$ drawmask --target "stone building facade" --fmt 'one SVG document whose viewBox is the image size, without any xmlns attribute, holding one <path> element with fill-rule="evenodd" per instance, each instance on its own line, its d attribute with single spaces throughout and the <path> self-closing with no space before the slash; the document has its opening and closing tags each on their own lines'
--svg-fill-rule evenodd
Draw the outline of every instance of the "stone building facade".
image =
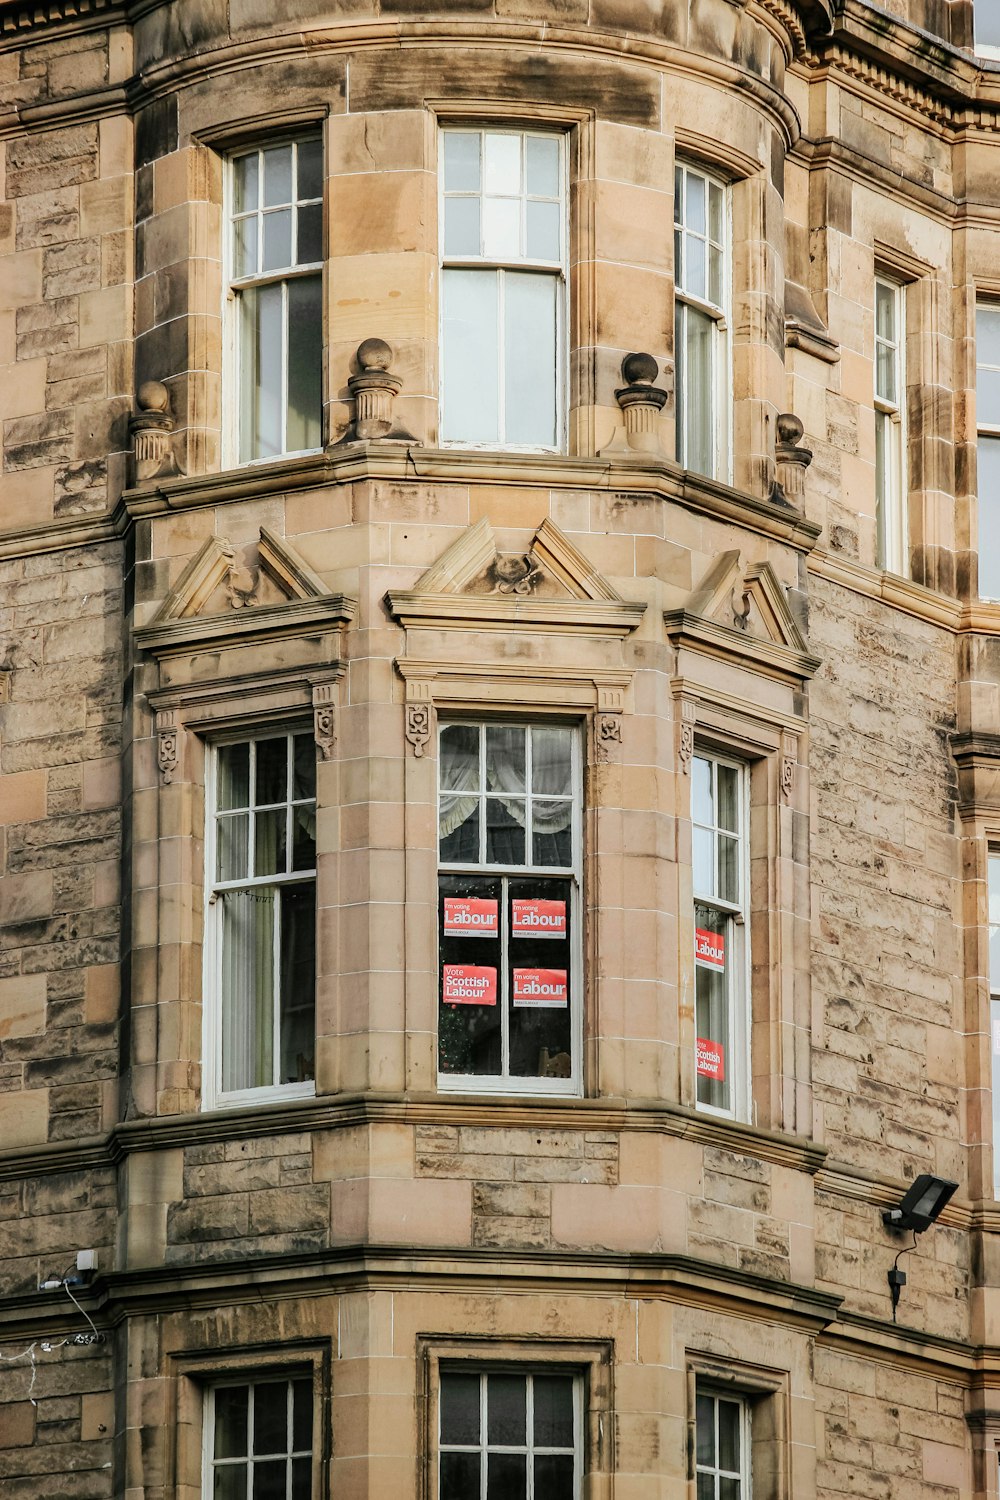
<svg viewBox="0 0 1000 1500">
<path fill-rule="evenodd" d="M 418 1500 L 997 1500 L 1000 1433 L 1000 1161 L 989 917 L 1000 918 L 1000 70 L 995 0 L 168 0 L 0 0 L 0 1493 L 12 1500 Z M 959 1184 L 938 1222 L 911 1245 L 881 1218 L 921 1173 Z M 894 1321 L 887 1275 L 902 1249 L 907 1278 Z"/>
</svg>

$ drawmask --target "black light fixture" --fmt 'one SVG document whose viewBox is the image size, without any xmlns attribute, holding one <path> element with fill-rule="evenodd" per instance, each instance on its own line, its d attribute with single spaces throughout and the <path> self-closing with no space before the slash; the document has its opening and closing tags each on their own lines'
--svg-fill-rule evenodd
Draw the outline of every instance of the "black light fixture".
<svg viewBox="0 0 1000 1500">
<path fill-rule="evenodd" d="M 896 1208 L 884 1210 L 882 1216 L 885 1227 L 900 1231 L 912 1230 L 918 1234 L 926 1230 L 938 1217 L 957 1189 L 957 1183 L 928 1174 L 923 1174 L 917 1177 Z"/>
<path fill-rule="evenodd" d="M 893 1319 L 895 1323 L 901 1290 L 907 1280 L 906 1274 L 897 1267 L 900 1257 L 915 1247 L 917 1237 L 934 1223 L 957 1189 L 957 1183 L 927 1173 L 917 1177 L 896 1208 L 883 1210 L 883 1224 L 889 1229 L 901 1232 L 912 1231 L 914 1236 L 913 1246 L 904 1247 L 897 1255 L 893 1266 L 888 1273 Z"/>
</svg>

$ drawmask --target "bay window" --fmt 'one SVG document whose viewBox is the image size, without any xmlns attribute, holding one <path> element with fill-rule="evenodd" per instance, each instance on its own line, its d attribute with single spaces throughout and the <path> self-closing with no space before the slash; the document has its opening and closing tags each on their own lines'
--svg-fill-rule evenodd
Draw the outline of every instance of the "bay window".
<svg viewBox="0 0 1000 1500">
<path fill-rule="evenodd" d="M 442 442 L 451 444 L 555 450 L 563 447 L 565 423 L 566 228 L 564 143 L 562 136 L 533 131 L 451 128 L 442 132 L 441 165 Z"/>
<path fill-rule="evenodd" d="M 879 277 L 875 283 L 875 400 L 877 561 L 879 567 L 901 575 L 907 573 L 907 478 L 906 455 L 904 345 L 904 288 L 897 283 Z"/>
<path fill-rule="evenodd" d="M 728 188 L 697 168 L 679 163 L 675 166 L 674 209 L 676 449 L 679 464 L 708 477 L 727 480 L 729 476 L 729 406 L 730 396 L 728 314 L 730 273 Z"/>
<path fill-rule="evenodd" d="M 231 446 L 240 464 L 320 448 L 322 405 L 322 231 L 323 153 L 319 138 L 307 138 L 240 153 L 230 161 L 230 208 L 228 322 L 230 364 L 238 429 Z"/>
<path fill-rule="evenodd" d="M 692 758 L 692 847 L 695 943 L 696 1099 L 699 1109 L 746 1119 L 749 1101 L 749 985 L 746 767 L 719 757 L 701 753 Z"/>
<path fill-rule="evenodd" d="M 217 745 L 211 784 L 212 808 L 207 837 L 208 893 L 206 1040 L 206 1097 L 229 1103 L 249 1102 L 267 1090 L 281 1090 L 282 1095 L 314 1093 L 316 786 L 315 741 L 310 733 L 288 733 Z"/>
<path fill-rule="evenodd" d="M 978 568 L 979 597 L 1000 602 L 1000 302 L 981 302 L 976 309 L 977 369 Z"/>
<path fill-rule="evenodd" d="M 562 726 L 455 722 L 441 727 L 439 745 L 439 1076 L 445 1085 L 542 1092 L 572 1092 L 579 1087 L 579 908 L 581 843 L 579 741 L 575 730 Z"/>
</svg>

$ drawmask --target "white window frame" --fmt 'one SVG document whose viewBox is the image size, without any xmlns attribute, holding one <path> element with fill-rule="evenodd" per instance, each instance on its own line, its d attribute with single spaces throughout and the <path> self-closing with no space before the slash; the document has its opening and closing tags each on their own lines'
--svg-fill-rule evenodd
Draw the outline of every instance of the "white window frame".
<svg viewBox="0 0 1000 1500">
<path fill-rule="evenodd" d="M 983 593 L 982 580 L 982 514 L 984 503 L 982 479 L 982 467 L 978 461 L 980 442 L 984 438 L 1000 443 L 1000 423 L 988 423 L 984 421 L 980 405 L 977 399 L 977 535 L 976 548 L 980 566 L 979 577 L 979 598 L 993 602 L 1000 602 L 1000 592 L 989 594 Z M 1000 299 L 989 296 L 979 296 L 976 302 L 977 323 L 980 312 L 988 310 L 1000 315 Z M 983 370 L 1000 373 L 1000 365 L 988 363 L 982 358 L 980 341 L 977 335 L 976 346 L 976 363 L 977 385 L 979 372 Z M 993 508 L 1000 508 L 1000 494 L 993 499 Z"/>
<path fill-rule="evenodd" d="M 730 183 L 693 163 L 679 157 L 675 162 L 674 191 L 675 405 L 676 457 L 681 467 L 690 468 L 688 450 L 687 404 L 684 400 L 685 373 L 682 328 L 689 308 L 709 317 L 712 327 L 711 347 L 712 371 L 710 384 L 714 410 L 712 416 L 713 457 L 712 472 L 704 477 L 731 483 L 732 425 L 733 421 L 732 398 L 731 302 L 732 298 L 732 196 Z M 681 208 L 676 184 L 681 177 L 684 183 L 684 211 L 686 215 L 687 181 L 693 176 L 706 184 L 706 205 L 712 186 L 722 191 L 723 198 L 722 243 L 710 241 L 722 251 L 722 302 L 715 303 L 685 288 L 687 240 L 691 237 L 708 241 L 710 228 L 707 216 L 705 237 L 690 229 L 681 219 Z"/>
<path fill-rule="evenodd" d="M 736 771 L 738 804 L 737 815 L 739 901 L 731 902 L 697 890 L 692 862 L 692 926 L 697 929 L 696 910 L 698 905 L 709 906 L 727 919 L 727 949 L 731 943 L 734 950 L 732 963 L 727 966 L 727 1010 L 731 1056 L 726 1065 L 733 1071 L 729 1108 L 723 1108 L 697 1100 L 697 1004 L 695 1008 L 695 1049 L 696 1053 L 695 1102 L 698 1111 L 724 1118 L 750 1120 L 752 1098 L 751 1047 L 751 998 L 749 813 L 750 767 L 744 762 L 719 753 L 697 744 L 693 757 L 712 765 L 713 803 L 717 807 L 717 767 L 723 766 Z M 717 823 L 710 826 L 713 834 L 713 870 L 717 859 L 717 836 L 721 829 Z M 691 830 L 710 827 L 695 820 L 692 774 Z"/>
<path fill-rule="evenodd" d="M 294 179 L 297 187 L 297 146 L 307 141 L 318 141 L 323 151 L 322 135 L 309 131 L 287 138 L 268 139 L 251 148 L 236 149 L 224 159 L 223 186 L 223 378 L 222 431 L 224 464 L 229 467 L 248 467 L 322 451 L 324 421 L 322 359 L 319 420 L 320 442 L 315 448 L 287 449 L 288 397 L 288 283 L 318 275 L 322 307 L 324 275 L 323 245 L 320 260 L 300 265 L 293 264 L 297 237 L 297 213 L 292 213 L 293 265 L 237 278 L 235 264 L 235 223 L 243 216 L 235 214 L 235 163 L 241 158 L 257 153 L 259 193 L 263 183 L 263 154 L 272 148 L 291 145 L 296 162 Z M 241 294 L 248 290 L 277 284 L 282 286 L 283 352 L 281 394 L 282 447 L 278 454 L 245 459 L 241 457 L 242 429 L 247 364 L 241 353 Z M 263 210 L 258 207 L 258 266 L 261 261 Z M 296 201 L 295 205 L 323 203 L 323 197 Z"/>
<path fill-rule="evenodd" d="M 906 410 L 905 313 L 905 285 L 879 273 L 875 280 L 875 314 L 874 403 L 876 430 L 876 495 L 877 563 L 880 568 L 900 576 L 908 576 L 908 488 Z M 881 338 L 878 330 L 878 298 L 880 290 L 889 293 L 893 312 L 893 340 Z M 895 398 L 879 387 L 879 353 L 887 349 L 895 387 Z M 886 461 L 880 472 L 878 460 L 878 445 L 880 432 Z"/>
<path fill-rule="evenodd" d="M 702 1465 L 697 1458 L 697 1418 L 695 1457 L 696 1486 L 700 1476 L 707 1475 L 714 1480 L 712 1500 L 719 1500 L 719 1485 L 721 1479 L 738 1479 L 740 1487 L 739 1500 L 752 1500 L 752 1454 L 751 1409 L 746 1397 L 737 1392 L 722 1388 L 717 1388 L 699 1380 L 696 1386 L 696 1398 L 712 1400 L 716 1458 L 719 1458 L 718 1431 L 718 1405 L 721 1400 L 740 1407 L 739 1429 L 740 1459 L 739 1471 L 723 1469 L 718 1465 Z"/>
<path fill-rule="evenodd" d="M 564 453 L 567 445 L 568 418 L 569 318 L 568 314 L 569 198 L 567 135 L 554 129 L 442 123 L 438 133 L 438 213 L 441 287 L 439 299 L 439 422 L 442 435 L 445 429 L 445 333 L 443 280 L 447 270 L 478 270 L 488 274 L 497 273 L 500 281 L 498 301 L 498 354 L 500 379 L 498 385 L 498 415 L 501 434 L 505 428 L 505 393 L 503 376 L 506 369 L 504 342 L 504 284 L 506 273 L 550 274 L 557 283 L 556 308 L 555 384 L 554 389 L 557 428 L 554 446 L 514 444 L 501 439 L 494 443 L 441 437 L 441 447 L 489 451 Z M 459 132 L 482 137 L 485 133 L 514 136 L 523 141 L 534 135 L 559 142 L 560 223 L 560 257 L 558 262 L 525 258 L 503 260 L 477 256 L 450 256 L 445 253 L 445 201 L 450 195 L 445 188 L 445 137 Z"/>
<path fill-rule="evenodd" d="M 526 1480 L 524 1500 L 546 1500 L 535 1492 L 533 1459 L 537 1453 L 562 1455 L 569 1451 L 565 1448 L 535 1448 L 533 1428 L 533 1378 L 557 1376 L 572 1379 L 573 1421 L 574 1436 L 573 1447 L 574 1469 L 573 1492 L 574 1500 L 582 1500 L 584 1460 L 583 1439 L 583 1375 L 576 1369 L 550 1365 L 531 1366 L 504 1364 L 488 1365 L 454 1362 L 440 1365 L 437 1411 L 438 1419 L 436 1439 L 437 1475 L 436 1500 L 441 1491 L 441 1473 L 440 1456 L 445 1452 L 479 1453 L 480 1459 L 480 1500 L 487 1500 L 488 1455 L 492 1453 L 523 1453 L 526 1457 Z M 487 1417 L 487 1398 L 488 1380 L 491 1375 L 517 1375 L 527 1381 L 526 1414 L 526 1443 L 522 1445 L 489 1444 L 488 1440 Z M 444 1444 L 441 1434 L 443 1403 L 439 1389 L 445 1378 L 453 1374 L 480 1377 L 480 1441 L 479 1445 Z"/>
<path fill-rule="evenodd" d="M 306 725 L 294 724 L 284 729 L 237 732 L 211 742 L 206 759 L 204 984 L 203 989 L 203 1109 L 227 1108 L 316 1096 L 315 1079 L 291 1083 L 278 1083 L 247 1089 L 224 1091 L 222 1084 L 223 1047 L 222 962 L 223 958 L 222 905 L 216 898 L 221 891 L 259 887 L 270 889 L 295 885 L 311 885 L 315 898 L 317 869 L 224 882 L 216 880 L 218 812 L 218 751 L 224 746 L 245 743 L 255 746 L 262 741 L 312 733 Z M 280 1029 L 281 1003 L 280 982 L 276 976 L 273 1020 L 275 1067 L 280 1059 Z M 274 957 L 275 967 L 280 975 L 280 921 Z M 253 793 L 255 753 L 252 749 L 250 761 L 250 786 Z M 248 842 L 253 838 L 253 813 L 249 818 Z M 285 807 L 295 805 L 290 796 Z"/>
<path fill-rule="evenodd" d="M 247 1500 L 253 1500 L 253 1470 L 255 1462 L 273 1462 L 278 1455 L 262 1455 L 255 1457 L 253 1453 L 253 1420 L 248 1420 L 247 1456 L 230 1460 L 217 1460 L 214 1455 L 216 1403 L 217 1391 L 245 1386 L 251 1389 L 259 1385 L 285 1383 L 287 1387 L 288 1415 L 288 1440 L 291 1445 L 293 1434 L 291 1405 L 293 1384 L 297 1380 L 307 1380 L 313 1388 L 313 1374 L 311 1370 L 295 1373 L 280 1370 L 272 1374 L 260 1372 L 256 1375 L 219 1379 L 206 1387 L 204 1395 L 204 1413 L 202 1427 L 202 1493 L 205 1500 L 211 1500 L 215 1493 L 214 1476 L 217 1467 L 240 1463 L 247 1464 Z M 311 1492 L 315 1495 L 316 1412 L 314 1398 L 310 1406 L 311 1444 L 308 1451 L 288 1448 L 286 1455 L 286 1500 L 292 1500 L 290 1465 L 292 1457 L 310 1460 Z M 253 1400 L 248 1404 L 252 1413 Z"/>
<path fill-rule="evenodd" d="M 481 729 L 492 722 L 504 727 L 528 729 L 537 728 L 568 728 L 572 736 L 572 865 L 554 867 L 529 864 L 443 863 L 438 843 L 437 875 L 478 875 L 499 880 L 564 879 L 570 882 L 569 994 L 571 1053 L 571 1075 L 568 1079 L 471 1074 L 437 1073 L 439 1091 L 498 1094 L 565 1095 L 579 1096 L 582 1092 L 583 943 L 582 938 L 583 787 L 582 734 L 579 724 L 545 720 L 493 720 L 462 715 L 439 721 L 437 739 L 438 748 L 437 809 L 440 818 L 441 788 L 440 765 L 441 734 L 457 724 Z M 501 914 L 503 925 L 498 936 L 498 1005 L 501 1009 L 502 1052 L 505 1067 L 509 1061 L 508 1022 L 506 901 Z M 436 974 L 441 974 L 440 925 L 438 921 Z M 480 756 L 484 754 L 485 735 L 481 733 Z"/>
</svg>

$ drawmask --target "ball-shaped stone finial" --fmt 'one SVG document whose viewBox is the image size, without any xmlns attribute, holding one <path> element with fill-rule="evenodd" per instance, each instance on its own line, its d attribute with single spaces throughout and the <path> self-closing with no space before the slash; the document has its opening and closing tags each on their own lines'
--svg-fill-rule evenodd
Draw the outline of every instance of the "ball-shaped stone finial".
<svg viewBox="0 0 1000 1500">
<path fill-rule="evenodd" d="M 147 380 L 140 385 L 137 392 L 137 402 L 140 410 L 145 412 L 164 413 L 168 411 L 169 405 L 169 393 L 166 387 L 162 382 L 154 380 Z"/>
<path fill-rule="evenodd" d="M 650 353 L 638 352 L 626 356 L 622 364 L 622 373 L 625 380 L 630 384 L 651 384 L 658 376 L 658 367 L 656 359 Z"/>
<path fill-rule="evenodd" d="M 369 338 L 362 342 L 357 351 L 357 360 L 363 371 L 378 370 L 387 371 L 392 361 L 393 353 L 391 346 L 384 340 L 379 338 Z"/>
<path fill-rule="evenodd" d="M 804 433 L 804 424 L 797 416 L 791 413 L 779 414 L 776 420 L 776 427 L 779 440 L 782 444 L 794 446 L 800 442 Z"/>
</svg>

